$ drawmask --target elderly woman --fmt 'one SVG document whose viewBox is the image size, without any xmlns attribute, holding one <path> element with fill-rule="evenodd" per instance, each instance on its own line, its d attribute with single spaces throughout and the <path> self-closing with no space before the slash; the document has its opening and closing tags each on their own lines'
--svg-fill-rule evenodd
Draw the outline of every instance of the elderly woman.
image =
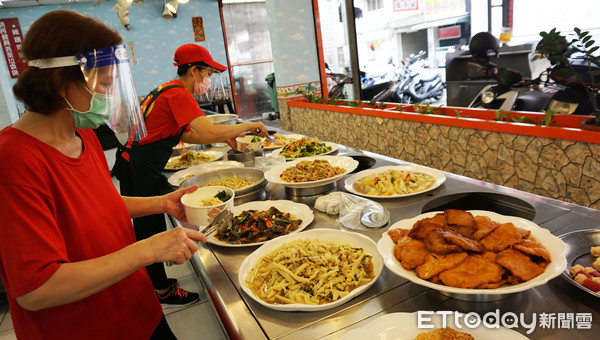
<svg viewBox="0 0 600 340">
<path fill-rule="evenodd" d="M 134 89 L 127 62 L 127 54 L 119 34 L 99 21 L 70 11 L 53 11 L 39 18 L 27 32 L 21 50 L 30 65 L 19 77 L 14 87 L 15 96 L 29 109 L 16 123 L 0 131 L 0 195 L 3 199 L 0 205 L 0 272 L 5 286 L 16 336 L 23 339 L 170 339 L 174 337 L 166 322 L 156 295 L 144 267 L 153 263 L 168 261 L 183 263 L 197 250 L 197 241 L 205 242 L 205 237 L 197 231 L 179 228 L 157 234 L 137 243 L 130 219 L 150 214 L 167 213 L 185 221 L 185 214 L 179 200 L 182 195 L 195 189 L 177 191 L 163 196 L 133 197 L 120 196 L 113 184 L 102 148 L 91 129 L 105 123 L 115 126 L 134 121 L 140 110 L 136 99 L 116 89 Z M 136 134 L 143 136 L 145 131 L 140 124 L 132 124 Z"/>
</svg>

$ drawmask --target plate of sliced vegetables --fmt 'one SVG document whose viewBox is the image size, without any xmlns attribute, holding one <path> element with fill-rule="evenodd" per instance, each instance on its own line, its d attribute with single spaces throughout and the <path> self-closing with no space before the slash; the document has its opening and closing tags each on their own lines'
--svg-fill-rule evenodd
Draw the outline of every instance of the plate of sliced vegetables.
<svg viewBox="0 0 600 340">
<path fill-rule="evenodd" d="M 399 165 L 397 166 L 386 166 L 373 169 L 364 170 L 353 175 L 345 181 L 345 187 L 347 191 L 362 196 L 372 198 L 396 198 L 416 195 L 436 189 L 444 183 L 446 178 L 442 172 L 438 170 L 422 166 L 414 165 Z"/>
<path fill-rule="evenodd" d="M 227 247 L 243 247 L 260 245 L 272 239 L 280 236 L 299 232 L 305 229 L 314 219 L 314 215 L 311 209 L 307 205 L 287 200 L 275 200 L 271 201 L 255 201 L 236 206 L 233 209 L 234 218 L 228 225 L 224 226 L 222 230 L 218 230 L 207 237 L 207 242 L 217 245 Z"/>
<path fill-rule="evenodd" d="M 310 157 L 318 155 L 326 155 L 337 151 L 338 145 L 334 143 L 320 141 L 316 138 L 304 137 L 287 144 L 280 149 L 274 150 L 272 154 L 285 156 L 286 160 L 291 160 L 306 157 Z"/>
</svg>

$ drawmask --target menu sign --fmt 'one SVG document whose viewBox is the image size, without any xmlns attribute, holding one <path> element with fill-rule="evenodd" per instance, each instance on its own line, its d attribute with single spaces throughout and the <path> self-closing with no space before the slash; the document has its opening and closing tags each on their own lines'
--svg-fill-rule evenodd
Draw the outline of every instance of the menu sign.
<svg viewBox="0 0 600 340">
<path fill-rule="evenodd" d="M 17 78 L 21 72 L 23 72 L 27 67 L 27 62 L 22 57 L 19 51 L 22 43 L 23 37 L 18 20 L 18 18 L 5 18 L 0 20 L 0 37 L 3 50 L 11 78 Z"/>
</svg>

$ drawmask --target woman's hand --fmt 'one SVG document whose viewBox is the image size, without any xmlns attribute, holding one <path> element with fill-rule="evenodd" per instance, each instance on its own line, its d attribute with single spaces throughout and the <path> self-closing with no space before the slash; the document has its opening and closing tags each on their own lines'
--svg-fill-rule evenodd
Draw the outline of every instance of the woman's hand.
<svg viewBox="0 0 600 340">
<path fill-rule="evenodd" d="M 162 202 L 162 211 L 174 217 L 180 221 L 187 222 L 184 208 L 181 202 L 181 197 L 185 194 L 193 192 L 199 187 L 195 185 L 186 188 L 180 189 L 168 194 L 161 196 Z"/>
<path fill-rule="evenodd" d="M 177 264 L 181 264 L 188 260 L 197 251 L 198 247 L 197 242 L 206 242 L 206 237 L 199 231 L 181 227 L 178 227 L 155 235 L 147 239 L 148 246 L 153 255 L 153 263 L 171 261 Z"/>
<path fill-rule="evenodd" d="M 252 126 L 251 133 L 259 133 L 257 134 L 261 137 L 266 137 L 268 134 L 268 132 L 266 128 L 263 124 L 262 122 L 255 122 L 257 123 L 252 123 Z"/>
</svg>

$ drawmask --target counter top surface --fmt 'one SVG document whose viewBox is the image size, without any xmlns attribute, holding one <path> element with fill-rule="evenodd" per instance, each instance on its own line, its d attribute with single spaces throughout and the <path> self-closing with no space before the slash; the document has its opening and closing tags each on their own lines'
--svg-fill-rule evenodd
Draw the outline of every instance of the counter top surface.
<svg viewBox="0 0 600 340">
<path fill-rule="evenodd" d="M 385 268 L 376 283 L 361 295 L 339 307 L 319 312 L 281 312 L 264 307 L 242 292 L 237 278 L 240 263 L 258 247 L 229 248 L 205 244 L 192 259 L 194 270 L 205 286 L 217 311 L 231 338 L 248 339 L 266 338 L 271 339 L 337 339 L 353 329 L 363 327 L 380 316 L 396 312 L 415 312 L 420 310 L 474 312 L 480 315 L 498 310 L 502 313 L 522 313 L 528 323 L 536 318 L 537 324 L 532 334 L 526 334 L 527 328 L 520 327 L 514 329 L 532 339 L 589 338 L 594 330 L 600 330 L 600 300 L 575 287 L 560 276 L 541 286 L 491 302 L 476 302 L 464 301 L 447 296 L 437 291 L 409 282 Z M 450 207 L 468 210 L 492 210 L 505 215 L 515 215 L 527 218 L 558 236 L 575 230 L 598 229 L 600 225 L 600 211 L 445 172 L 446 179 L 445 183 L 435 190 L 419 195 L 403 198 L 376 200 L 390 211 L 391 217 L 388 226 L 378 229 L 360 232 L 377 242 L 390 225 L 400 220 L 413 217 L 428 211 L 438 211 Z M 313 208 L 315 218 L 306 230 L 325 228 L 342 229 L 335 221 L 336 217 L 317 211 L 313 207 L 316 197 L 293 197 L 288 195 L 282 186 L 270 183 L 266 189 L 269 200 L 286 199 L 304 203 Z M 377 160 L 373 168 L 382 166 L 409 163 L 380 155 L 339 145 L 338 155 L 366 155 Z M 558 324 L 559 313 L 578 315 L 588 313 L 592 316 L 591 330 L 577 329 L 576 325 Z M 543 313 L 555 315 L 554 327 L 543 327 L 540 322 Z M 336 183 L 335 191 L 342 191 L 347 175 Z M 474 203 L 478 207 L 462 207 Z"/>
</svg>

